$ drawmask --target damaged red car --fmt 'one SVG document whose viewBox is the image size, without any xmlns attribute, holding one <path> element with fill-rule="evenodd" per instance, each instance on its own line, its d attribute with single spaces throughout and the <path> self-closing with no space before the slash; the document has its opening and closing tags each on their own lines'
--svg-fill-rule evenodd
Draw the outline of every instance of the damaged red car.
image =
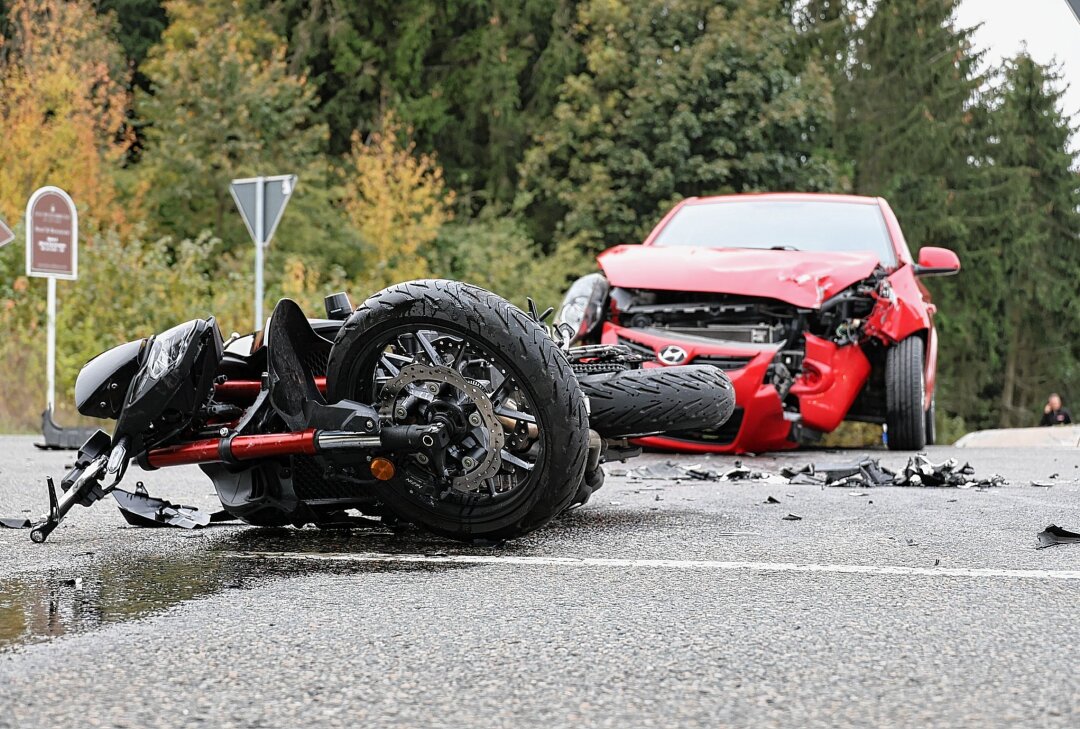
<svg viewBox="0 0 1080 729">
<path fill-rule="evenodd" d="M 769 193 L 686 199 L 674 207 L 640 245 L 621 245 L 599 255 L 600 271 L 576 280 L 559 308 L 559 320 L 575 330 L 578 342 L 620 344 L 650 360 L 647 367 L 711 364 L 727 372 L 736 391 L 736 411 L 724 425 L 712 430 L 680 432 L 643 440 L 645 445 L 689 452 L 755 452 L 793 448 L 834 430 L 845 420 L 884 424 L 891 450 L 916 450 L 934 442 L 935 376 L 938 345 L 932 301 L 920 278 L 958 273 L 958 256 L 945 248 L 923 247 L 914 261 L 894 212 L 882 198 L 827 194 Z"/>
</svg>

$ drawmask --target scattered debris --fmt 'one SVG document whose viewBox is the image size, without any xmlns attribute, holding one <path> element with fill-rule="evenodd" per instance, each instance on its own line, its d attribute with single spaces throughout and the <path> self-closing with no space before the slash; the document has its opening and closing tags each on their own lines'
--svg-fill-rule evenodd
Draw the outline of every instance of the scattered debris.
<svg viewBox="0 0 1080 729">
<path fill-rule="evenodd" d="M 1030 485 L 1033 487 L 1042 488 L 1050 488 L 1054 486 L 1054 484 L 1049 482 L 1032 481 Z"/>
<path fill-rule="evenodd" d="M 783 517 L 782 516 L 782 520 L 794 521 L 801 520 L 803 517 L 790 513 Z"/>
<path fill-rule="evenodd" d="M 779 500 L 772 496 L 768 496 L 765 502 L 763 503 L 768 504 L 777 504 L 781 503 Z"/>
<path fill-rule="evenodd" d="M 880 486 L 972 488 L 983 489 L 1004 485 L 1005 479 L 1001 476 L 978 477 L 970 463 L 960 464 L 954 457 L 940 463 L 932 463 L 926 454 L 920 453 L 911 457 L 906 465 L 897 472 L 882 466 L 879 459 L 867 457 L 851 463 L 835 465 L 806 464 L 796 467 L 788 466 L 781 469 L 778 475 L 745 467 L 742 461 L 735 461 L 733 468 L 723 472 L 705 468 L 697 464 L 685 466 L 670 460 L 663 463 L 642 466 L 628 471 L 627 475 L 633 479 L 733 481 L 775 481 L 782 479 L 791 484 L 867 488 Z M 1040 482 L 1032 485 L 1053 485 Z"/>
<path fill-rule="evenodd" d="M 190 506 L 174 504 L 165 500 L 149 496 L 144 485 L 141 481 L 136 484 L 136 490 L 132 492 L 117 488 L 111 491 L 124 519 L 132 526 L 143 527 L 164 527 L 171 526 L 189 529 L 204 527 L 213 522 L 234 521 L 233 517 L 224 511 L 209 513 Z"/>
<path fill-rule="evenodd" d="M 15 529 L 24 529 L 31 528 L 33 524 L 32 524 L 31 520 L 21 517 L 0 517 L 0 527 Z"/>
<path fill-rule="evenodd" d="M 647 465 L 629 469 L 626 473 L 631 479 L 644 480 L 694 480 L 717 481 L 762 480 L 771 478 L 773 474 L 763 471 L 757 471 L 744 467 L 741 461 L 735 461 L 733 468 L 723 472 L 705 468 L 698 464 L 685 465 L 669 460 L 663 463 Z"/>
<path fill-rule="evenodd" d="M 1080 543 L 1080 533 L 1072 532 L 1052 524 L 1037 535 L 1039 549 L 1062 544 Z"/>
</svg>

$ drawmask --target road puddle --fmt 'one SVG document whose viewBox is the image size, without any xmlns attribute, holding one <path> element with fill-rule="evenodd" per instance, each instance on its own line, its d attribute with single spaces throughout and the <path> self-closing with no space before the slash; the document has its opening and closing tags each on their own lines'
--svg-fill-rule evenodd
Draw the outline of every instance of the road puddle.
<svg viewBox="0 0 1080 729">
<path fill-rule="evenodd" d="M 249 559 L 240 555 L 263 552 L 328 553 L 490 554 L 514 551 L 457 544 L 412 531 L 405 534 L 284 529 L 249 529 L 214 540 L 208 548 L 174 552 L 169 556 L 141 556 L 125 559 L 88 561 L 67 569 L 23 574 L 0 579 L 0 652 L 21 645 L 93 630 L 109 625 L 151 616 L 181 604 L 234 589 L 261 587 L 274 580 L 317 574 L 355 574 L 379 572 L 431 572 L 449 569 L 468 569 L 469 565 Z"/>
</svg>

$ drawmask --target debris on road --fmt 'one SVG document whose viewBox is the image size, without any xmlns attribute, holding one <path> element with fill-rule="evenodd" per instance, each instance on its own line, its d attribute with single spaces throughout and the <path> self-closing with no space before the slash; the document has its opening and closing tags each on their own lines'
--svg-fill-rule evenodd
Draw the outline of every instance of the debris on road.
<svg viewBox="0 0 1080 729">
<path fill-rule="evenodd" d="M 663 463 L 647 465 L 629 469 L 625 474 L 632 480 L 676 480 L 734 481 L 747 480 L 766 480 L 773 477 L 771 473 L 764 471 L 757 471 L 744 467 L 741 460 L 735 460 L 733 468 L 723 472 L 705 468 L 699 465 L 683 465 L 669 459 Z"/>
<path fill-rule="evenodd" d="M 794 521 L 801 520 L 803 517 L 790 513 L 783 517 L 782 516 L 782 520 Z"/>
<path fill-rule="evenodd" d="M 978 478 L 969 462 L 962 465 L 954 458 L 936 464 L 931 462 L 926 454 L 920 453 L 911 457 L 904 468 L 897 472 L 882 466 L 879 459 L 866 457 L 852 463 L 828 465 L 809 463 L 797 467 L 789 466 L 782 468 L 778 475 L 767 471 L 754 470 L 743 465 L 742 461 L 734 461 L 734 467 L 726 471 L 718 471 L 695 465 L 685 466 L 671 460 L 658 464 L 644 465 L 626 472 L 631 479 L 650 480 L 763 481 L 822 486 L 867 488 L 880 486 L 973 488 L 982 489 L 1004 485 L 1005 479 L 999 475 Z"/>
<path fill-rule="evenodd" d="M 1038 543 L 1037 549 L 1063 544 L 1080 543 L 1080 533 L 1072 532 L 1052 524 L 1037 535 Z"/>
<path fill-rule="evenodd" d="M 938 464 L 933 464 L 925 454 L 920 453 L 911 457 L 904 468 L 896 472 L 882 466 L 879 459 L 867 457 L 853 463 L 838 465 L 821 465 L 810 463 L 798 468 L 784 468 L 780 474 L 789 479 L 789 483 L 815 484 L 834 487 L 854 487 L 865 488 L 879 486 L 976 488 L 981 489 L 1003 485 L 1006 480 L 998 475 L 982 478 L 976 477 L 974 468 L 967 462 L 961 467 L 956 459 L 950 459 Z"/>
<path fill-rule="evenodd" d="M 0 527 L 15 529 L 27 529 L 32 527 L 32 523 L 29 519 L 21 517 L 0 517 Z"/>
<path fill-rule="evenodd" d="M 1042 488 L 1050 488 L 1054 486 L 1054 484 L 1049 482 L 1041 481 L 1032 481 L 1030 485 L 1033 487 Z"/>
<path fill-rule="evenodd" d="M 772 496 L 768 496 L 765 502 L 763 503 L 768 504 L 777 504 L 781 503 L 779 500 Z"/>
</svg>

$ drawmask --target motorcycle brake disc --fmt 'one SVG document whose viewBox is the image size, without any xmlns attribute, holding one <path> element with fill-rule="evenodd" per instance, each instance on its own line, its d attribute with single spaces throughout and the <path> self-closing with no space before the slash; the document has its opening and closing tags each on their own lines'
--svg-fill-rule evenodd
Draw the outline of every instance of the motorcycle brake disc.
<svg viewBox="0 0 1080 729">
<path fill-rule="evenodd" d="M 451 367 L 441 366 L 435 367 L 417 363 L 403 366 L 398 374 L 384 384 L 380 398 L 379 413 L 381 418 L 393 422 L 395 405 L 398 397 L 409 385 L 421 382 L 436 382 L 450 385 L 468 396 L 475 406 L 489 437 L 486 456 L 475 468 L 460 476 L 454 476 L 451 483 L 454 490 L 467 493 L 473 491 L 487 479 L 497 475 L 502 463 L 501 452 L 504 446 L 505 437 L 502 425 L 497 418 L 490 398 L 482 389 L 468 380 L 460 373 Z"/>
</svg>

